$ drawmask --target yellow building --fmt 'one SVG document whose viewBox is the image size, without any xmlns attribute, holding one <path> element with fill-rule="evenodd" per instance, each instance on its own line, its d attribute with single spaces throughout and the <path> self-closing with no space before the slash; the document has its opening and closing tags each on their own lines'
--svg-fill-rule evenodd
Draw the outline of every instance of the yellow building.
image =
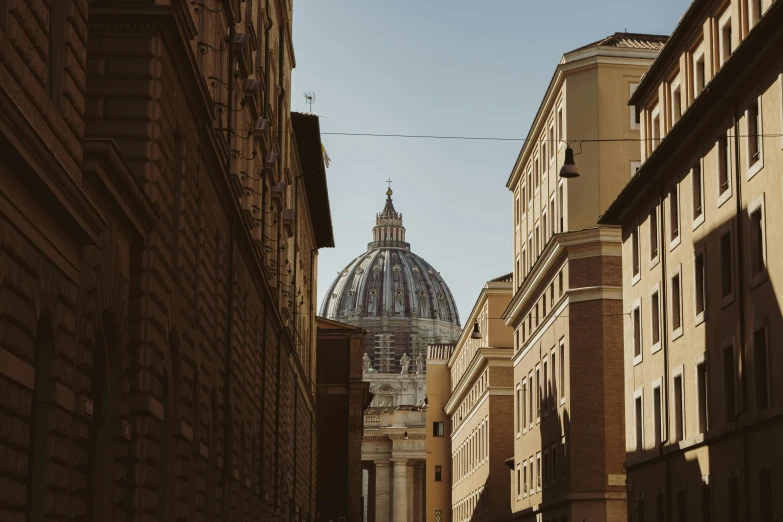
<svg viewBox="0 0 783 522">
<path fill-rule="evenodd" d="M 603 223 L 622 224 L 623 250 L 623 295 L 625 319 L 624 381 L 629 512 L 637 520 L 772 521 L 783 514 L 783 483 L 778 472 L 783 464 L 783 365 L 780 358 L 783 334 L 782 299 L 775 289 L 783 286 L 783 262 L 779 253 L 783 242 L 783 52 L 783 6 L 780 1 L 695 1 L 685 13 L 664 50 L 643 79 L 630 102 L 640 112 L 642 166 L 602 218 Z"/>
<path fill-rule="evenodd" d="M 512 285 L 512 274 L 507 274 L 486 283 L 446 364 L 446 371 L 439 370 L 428 376 L 428 393 L 446 393 L 441 398 L 434 395 L 428 411 L 428 418 L 442 418 L 445 423 L 443 431 L 449 451 L 443 451 L 443 442 L 434 435 L 435 425 L 427 434 L 428 459 L 427 464 L 428 481 L 435 478 L 436 466 L 441 466 L 441 482 L 450 479 L 446 490 L 439 484 L 432 493 L 429 482 L 427 489 L 427 520 L 437 522 L 437 511 L 448 501 L 445 508 L 451 510 L 449 519 L 454 522 L 507 520 L 510 515 L 507 499 L 509 487 L 504 462 L 512 452 L 511 418 L 513 405 L 511 356 L 512 348 L 512 332 L 500 318 L 511 297 Z M 431 442 L 433 447 L 433 459 L 429 458 Z M 443 416 L 433 411 L 442 408 Z M 437 457 L 444 458 L 442 462 L 434 462 Z"/>
<path fill-rule="evenodd" d="M 451 522 L 451 430 L 451 423 L 444 409 L 451 392 L 450 372 L 447 365 L 456 345 L 452 344 L 433 344 L 428 347 L 426 382 L 427 396 L 426 424 L 429 430 L 426 439 L 426 522 Z"/>
<path fill-rule="evenodd" d="M 565 54 L 557 67 L 507 183 L 514 201 L 514 295 L 503 317 L 514 332 L 513 375 L 514 417 L 510 435 L 513 441 L 510 504 L 515 518 L 533 521 L 620 521 L 626 518 L 622 389 L 622 351 L 621 236 L 617 227 L 596 227 L 597 219 L 639 167 L 640 155 L 638 148 L 639 126 L 635 113 L 624 104 L 666 41 L 664 36 L 618 33 Z M 581 177 L 560 177 L 559 170 L 572 146 Z"/>
</svg>

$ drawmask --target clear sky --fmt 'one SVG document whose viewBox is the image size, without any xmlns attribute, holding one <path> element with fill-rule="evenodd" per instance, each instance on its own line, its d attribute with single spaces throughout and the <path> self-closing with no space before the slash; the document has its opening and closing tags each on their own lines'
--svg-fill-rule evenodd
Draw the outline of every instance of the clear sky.
<svg viewBox="0 0 783 522">
<path fill-rule="evenodd" d="M 689 4 L 686 0 L 615 0 L 593 1 L 559 0 L 294 0 L 293 38 L 297 65 L 293 73 L 292 110 L 307 111 L 302 93 L 313 91 L 316 96 L 312 111 L 321 115 L 321 132 L 424 134 L 524 138 L 557 64 L 563 53 L 619 31 L 670 34 Z M 352 259 L 367 249 L 375 214 L 383 209 L 387 178 L 393 179 L 394 205 L 402 215 L 412 250 L 438 269 L 455 296 L 463 326 L 485 281 L 512 271 L 512 196 L 504 186 L 523 142 L 416 139 L 325 135 L 321 138 L 332 161 L 327 173 L 336 248 L 320 250 L 318 290 L 318 307 L 334 278 Z"/>
</svg>

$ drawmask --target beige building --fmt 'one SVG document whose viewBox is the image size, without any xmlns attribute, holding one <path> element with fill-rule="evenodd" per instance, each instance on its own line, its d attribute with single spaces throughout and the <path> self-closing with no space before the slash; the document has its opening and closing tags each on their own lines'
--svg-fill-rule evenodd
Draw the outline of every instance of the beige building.
<svg viewBox="0 0 783 522">
<path fill-rule="evenodd" d="M 783 285 L 783 262 L 781 258 L 783 211 L 783 6 L 781 2 L 733 0 L 729 2 L 693 2 L 630 101 L 640 112 L 642 166 L 602 218 L 602 222 L 623 225 L 623 310 L 625 314 L 625 405 L 629 514 L 637 520 L 773 521 L 783 514 L 783 483 L 778 472 L 783 464 L 783 388 L 778 383 L 783 382 L 781 297 L 775 290 Z"/>
<path fill-rule="evenodd" d="M 426 383 L 427 392 L 426 415 L 426 425 L 429 430 L 426 437 L 426 478 L 425 482 L 426 500 L 426 522 L 451 522 L 451 423 L 444 410 L 447 401 L 450 395 L 451 387 L 450 371 L 447 365 L 456 345 L 452 344 L 432 344 L 428 348 Z"/>
<path fill-rule="evenodd" d="M 619 228 L 596 228 L 596 220 L 638 168 L 640 157 L 638 148 L 639 126 L 636 116 L 625 104 L 663 45 L 667 37 L 640 34 L 618 33 L 565 54 L 558 65 L 507 184 L 514 197 L 514 285 L 515 293 L 503 317 L 514 332 L 514 382 L 513 457 L 509 498 L 514 517 L 526 520 L 589 521 L 626 520 L 622 388 L 622 349 L 621 238 Z M 558 175 L 568 146 L 573 146 L 581 177 L 565 179 Z"/>
<path fill-rule="evenodd" d="M 512 273 L 486 282 L 472 311 L 448 361 L 449 395 L 443 408 L 449 423 L 451 460 L 440 465 L 451 469 L 445 475 L 451 477 L 451 521 L 458 522 L 470 520 L 487 521 L 506 520 L 511 516 L 507 500 L 509 487 L 504 462 L 512 452 L 512 371 L 510 358 L 512 353 L 512 332 L 500 318 L 511 297 Z M 427 468 L 428 475 L 432 475 L 434 470 Z"/>
</svg>

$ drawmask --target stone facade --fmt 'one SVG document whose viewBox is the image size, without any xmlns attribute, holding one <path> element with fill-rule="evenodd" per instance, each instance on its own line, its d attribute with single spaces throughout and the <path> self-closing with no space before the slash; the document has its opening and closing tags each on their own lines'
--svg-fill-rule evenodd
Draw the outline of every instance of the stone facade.
<svg viewBox="0 0 783 522">
<path fill-rule="evenodd" d="M 783 137 L 783 2 L 713 1 L 691 4 L 666 47 L 645 76 L 631 101 L 641 115 L 640 171 L 602 217 L 602 223 L 622 225 L 623 255 L 624 354 L 625 438 L 629 519 L 745 521 L 776 520 L 783 512 L 783 483 L 779 471 L 783 462 L 783 363 L 780 357 L 783 334 L 783 262 L 779 254 L 783 243 Z"/>
<path fill-rule="evenodd" d="M 290 2 L 272 0 L 211 2 L 157 1 L 18 0 L 0 3 L 0 386 L 1 518 L 12 520 L 157 520 L 314 519 L 315 509 L 315 309 L 317 248 L 333 245 L 317 118 L 289 113 L 290 70 L 293 66 Z"/>
<path fill-rule="evenodd" d="M 426 522 L 452 522 L 452 508 L 451 493 L 452 489 L 451 450 L 451 422 L 444 409 L 450 395 L 451 387 L 450 373 L 447 364 L 455 348 L 456 344 L 437 344 L 428 346 L 427 371 L 427 387 L 429 394 L 426 406 L 427 446 L 426 463 Z"/>
</svg>

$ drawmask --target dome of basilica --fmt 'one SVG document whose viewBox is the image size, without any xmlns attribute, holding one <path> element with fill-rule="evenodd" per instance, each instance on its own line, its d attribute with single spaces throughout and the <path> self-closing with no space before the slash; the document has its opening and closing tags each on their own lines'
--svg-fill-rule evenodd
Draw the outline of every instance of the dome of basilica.
<svg viewBox="0 0 783 522">
<path fill-rule="evenodd" d="M 331 285 L 322 304 L 320 315 L 331 319 L 357 324 L 361 318 L 381 318 L 396 319 L 415 318 L 428 319 L 460 326 L 456 304 L 450 290 L 438 272 L 422 258 L 411 251 L 409 243 L 405 242 L 405 229 L 402 225 L 402 215 L 394 209 L 389 188 L 385 207 L 382 212 L 376 215 L 376 223 L 373 229 L 373 241 L 369 243 L 367 251 L 352 260 L 339 274 Z"/>
</svg>

